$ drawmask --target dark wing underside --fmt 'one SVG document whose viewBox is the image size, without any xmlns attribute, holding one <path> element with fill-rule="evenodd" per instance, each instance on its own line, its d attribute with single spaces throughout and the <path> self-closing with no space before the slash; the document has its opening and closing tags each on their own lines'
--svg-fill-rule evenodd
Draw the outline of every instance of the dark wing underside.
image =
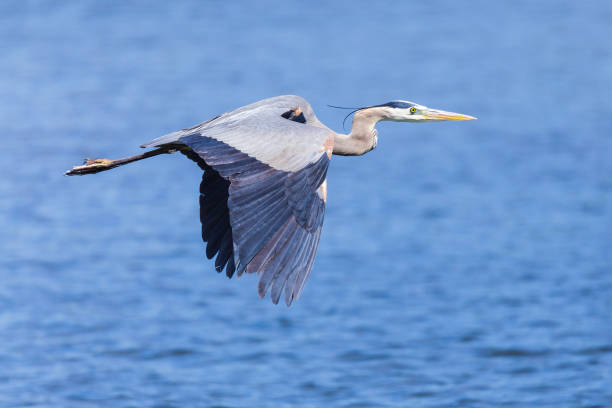
<svg viewBox="0 0 612 408">
<path fill-rule="evenodd" d="M 218 140 L 197 133 L 180 138 L 180 142 L 192 148 L 185 154 L 200 165 L 205 171 L 200 189 L 200 203 L 203 241 L 207 242 L 206 252 L 208 259 L 216 256 L 215 267 L 219 272 L 225 269 L 227 275 L 258 272 L 261 276 L 258 286 L 258 293 L 262 297 L 270 290 L 272 301 L 277 304 L 283 290 L 285 302 L 288 306 L 298 297 L 312 268 L 324 218 L 324 202 L 317 191 L 325 179 L 329 158 L 323 152 L 318 160 L 297 171 L 284 171 L 278 170 Z"/>
<path fill-rule="evenodd" d="M 209 166 L 192 150 L 183 150 L 182 153 L 197 163 L 204 171 L 200 188 L 200 219 L 202 227 L 202 240 L 207 243 L 206 248 L 206 255 L 209 260 L 216 256 L 215 263 L 215 268 L 219 273 L 225 268 L 226 274 L 230 279 L 235 271 L 233 252 L 233 242 L 227 202 L 228 198 L 229 181 L 220 176 L 213 168 Z"/>
</svg>

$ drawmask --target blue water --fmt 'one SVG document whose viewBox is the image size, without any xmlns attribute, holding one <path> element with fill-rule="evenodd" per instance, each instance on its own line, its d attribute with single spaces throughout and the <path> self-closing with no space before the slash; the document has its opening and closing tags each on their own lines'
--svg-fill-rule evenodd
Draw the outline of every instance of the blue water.
<svg viewBox="0 0 612 408">
<path fill-rule="evenodd" d="M 0 407 L 612 407 L 612 4 L 608 1 L 477 1 L 465 2 L 207 2 L 1 2 L 0 11 Z M 479 117 L 477 122 L 426 124 L 380 123 L 378 148 L 362 158 L 334 157 L 330 169 L 327 214 L 317 260 L 301 299 L 289 309 L 257 297 L 255 275 L 227 281 L 203 255 L 197 196 L 201 170 L 180 155 L 159 157 L 94 176 L 67 178 L 62 173 L 86 157 L 120 157 L 138 152 L 138 144 L 258 99 L 289 92 L 308 98 L 322 121 L 339 131 L 344 113 L 325 105 L 363 106 L 400 98 Z"/>
</svg>

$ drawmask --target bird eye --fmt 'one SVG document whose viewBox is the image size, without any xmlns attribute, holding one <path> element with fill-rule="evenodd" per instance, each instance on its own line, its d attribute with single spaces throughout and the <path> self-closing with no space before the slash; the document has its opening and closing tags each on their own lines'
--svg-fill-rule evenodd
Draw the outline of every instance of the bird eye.
<svg viewBox="0 0 612 408">
<path fill-rule="evenodd" d="M 411 107 L 409 110 L 411 114 L 414 114 L 416 112 L 416 108 L 415 107 Z"/>
</svg>

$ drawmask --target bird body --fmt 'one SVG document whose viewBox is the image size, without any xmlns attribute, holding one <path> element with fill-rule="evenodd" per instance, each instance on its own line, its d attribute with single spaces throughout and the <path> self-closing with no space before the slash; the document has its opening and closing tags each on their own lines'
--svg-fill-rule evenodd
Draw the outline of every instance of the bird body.
<svg viewBox="0 0 612 408">
<path fill-rule="evenodd" d="M 200 192 L 200 215 L 203 239 L 206 243 L 206 254 L 209 259 L 215 257 L 215 268 L 229 277 L 255 272 L 259 274 L 258 293 L 262 298 L 269 290 L 273 302 L 277 304 L 283 291 L 287 307 L 299 297 L 312 267 L 322 228 L 327 187 L 326 174 L 332 154 L 345 155 L 361 155 L 377 147 L 377 132 L 374 126 L 379 121 L 470 120 L 469 116 L 434 110 L 406 101 L 395 101 L 356 110 L 351 133 L 346 135 L 334 132 L 319 121 L 309 103 L 299 96 L 285 95 L 262 100 L 220 115 L 198 125 L 162 136 L 140 146 L 155 149 L 140 155 L 118 160 L 88 159 L 84 165 L 75 167 L 65 174 L 76 175 L 96 173 L 159 154 L 179 151 L 198 164 L 204 171 Z"/>
</svg>

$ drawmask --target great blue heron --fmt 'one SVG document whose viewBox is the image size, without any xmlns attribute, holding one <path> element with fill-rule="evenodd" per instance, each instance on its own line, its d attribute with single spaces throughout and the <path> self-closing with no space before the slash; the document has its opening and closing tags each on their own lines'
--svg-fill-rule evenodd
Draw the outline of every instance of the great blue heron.
<svg viewBox="0 0 612 408">
<path fill-rule="evenodd" d="M 339 134 L 329 129 L 318 120 L 308 102 L 299 96 L 285 95 L 262 100 L 215 117 L 201 124 L 165 135 L 141 146 L 156 148 L 143 154 L 117 160 L 87 159 L 84 164 L 67 171 L 65 175 L 80 175 L 96 173 L 159 154 L 181 152 L 200 166 L 204 172 L 200 188 L 200 215 L 203 239 L 206 243 L 206 256 L 210 259 L 216 255 L 215 267 L 218 272 L 224 271 L 228 277 L 257 272 L 260 276 L 257 293 L 263 298 L 270 288 L 272 302 L 277 304 L 284 287 L 284 299 L 287 306 L 298 299 L 312 267 L 322 227 L 326 197 L 326 174 L 332 154 L 359 157 L 377 146 L 376 123 L 380 121 L 418 122 L 453 120 L 474 120 L 471 116 L 431 109 L 415 103 L 401 100 L 356 109 L 350 134 Z"/>
</svg>

